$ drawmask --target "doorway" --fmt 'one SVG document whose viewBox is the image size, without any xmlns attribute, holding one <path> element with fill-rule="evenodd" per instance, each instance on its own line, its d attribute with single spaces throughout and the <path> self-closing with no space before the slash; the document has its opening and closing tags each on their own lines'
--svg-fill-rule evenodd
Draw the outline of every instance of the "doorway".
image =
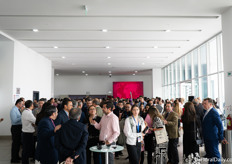
<svg viewBox="0 0 232 164">
<path fill-rule="evenodd" d="M 37 100 L 38 103 L 39 99 L 39 91 L 33 91 L 33 101 L 36 100 Z"/>
</svg>

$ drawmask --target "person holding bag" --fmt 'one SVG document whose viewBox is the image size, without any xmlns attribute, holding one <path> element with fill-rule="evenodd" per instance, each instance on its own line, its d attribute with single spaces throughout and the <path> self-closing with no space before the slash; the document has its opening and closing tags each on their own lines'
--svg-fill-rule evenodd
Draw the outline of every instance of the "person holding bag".
<svg viewBox="0 0 232 164">
<path fill-rule="evenodd" d="M 145 128 L 145 122 L 141 116 L 139 116 L 140 111 L 138 106 L 134 105 L 131 110 L 132 112 L 132 116 L 129 117 L 125 120 L 124 133 L 127 138 L 126 140 L 126 144 L 129 157 L 129 160 L 130 164 L 139 164 L 141 153 L 141 141 L 143 141 L 143 137 L 145 134 L 147 130 Z M 145 133 L 144 130 L 144 128 L 145 129 Z"/>
</svg>

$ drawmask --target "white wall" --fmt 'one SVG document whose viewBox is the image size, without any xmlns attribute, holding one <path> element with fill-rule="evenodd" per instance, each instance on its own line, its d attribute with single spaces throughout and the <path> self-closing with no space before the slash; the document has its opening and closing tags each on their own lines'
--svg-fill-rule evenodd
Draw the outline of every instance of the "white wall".
<svg viewBox="0 0 232 164">
<path fill-rule="evenodd" d="M 14 105 L 16 98 L 23 97 L 27 100 L 33 98 L 33 91 L 40 91 L 40 97 L 50 98 L 52 93 L 52 77 L 54 73 L 52 70 L 52 65 L 51 61 L 40 55 L 17 41 L 13 40 L 5 39 L 1 34 L 5 35 L 0 31 L 0 105 L 1 103 L 0 112 L 0 118 L 4 118 L 4 121 L 0 123 L 0 135 L 11 135 L 10 130 L 11 125 L 10 118 L 10 111 Z M 16 88 L 20 88 L 21 94 L 16 96 Z"/>
<path fill-rule="evenodd" d="M 14 53 L 15 58 L 14 63 L 14 76 L 13 91 L 15 95 L 16 93 L 16 88 L 20 88 L 21 94 L 20 92 L 20 96 L 25 97 L 26 101 L 28 99 L 32 99 L 33 97 L 33 91 L 39 91 L 40 93 L 40 98 L 42 97 L 49 98 L 51 97 L 52 89 L 51 90 L 52 84 L 52 65 L 50 60 L 42 56 L 18 42 L 15 42 Z"/>
<path fill-rule="evenodd" d="M 162 91 L 162 73 L 161 68 L 153 68 L 152 71 L 152 76 L 153 92 L 153 97 L 159 97 L 163 98 Z"/>
<path fill-rule="evenodd" d="M 231 55 L 232 49 L 232 45 L 231 47 L 232 39 L 232 30 L 231 32 L 232 26 L 232 8 L 230 8 L 222 14 L 222 28 L 223 46 L 223 58 L 224 62 L 225 80 L 225 105 L 227 106 L 232 105 L 232 100 L 231 96 L 232 90 L 231 83 L 232 85 L 232 78 L 231 76 L 229 77 L 228 78 L 227 73 L 232 71 L 232 63 L 231 65 L 232 59 L 232 53 Z"/>
<path fill-rule="evenodd" d="M 13 67 L 14 53 L 13 49 L 14 43 L 13 41 L 0 41 L 0 105 L 1 103 L 0 110 L 0 118 L 4 118 L 4 121 L 0 123 L 0 135 L 3 135 L 10 134 L 10 128 L 11 124 L 9 114 L 12 107 L 13 99 Z"/>
<path fill-rule="evenodd" d="M 55 76 L 54 85 L 55 90 L 54 88 L 55 97 L 59 97 L 59 95 L 85 95 L 87 91 L 88 93 L 89 91 L 91 95 L 96 94 L 103 95 L 108 94 L 109 91 L 113 92 L 113 82 L 116 81 L 143 81 L 144 89 L 144 96 L 148 97 L 152 97 L 152 77 L 151 75 L 147 75 L 139 76 L 140 75 L 132 76 L 112 76 L 111 78 L 107 76 L 65 76 L 59 75 L 61 76 Z"/>
</svg>

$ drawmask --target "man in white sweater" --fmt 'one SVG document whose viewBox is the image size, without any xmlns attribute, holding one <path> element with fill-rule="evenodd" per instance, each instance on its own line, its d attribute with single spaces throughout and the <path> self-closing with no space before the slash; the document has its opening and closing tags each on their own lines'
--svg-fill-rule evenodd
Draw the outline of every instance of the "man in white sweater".
<svg viewBox="0 0 232 164">
<path fill-rule="evenodd" d="M 27 100 L 25 103 L 25 108 L 26 108 L 22 113 L 22 137 L 23 145 L 22 160 L 22 164 L 29 164 L 29 157 L 33 156 L 32 152 L 34 152 L 33 143 L 33 134 L 35 131 L 34 125 L 36 120 L 32 112 L 33 108 L 34 108 L 33 103 L 31 100 Z"/>
</svg>

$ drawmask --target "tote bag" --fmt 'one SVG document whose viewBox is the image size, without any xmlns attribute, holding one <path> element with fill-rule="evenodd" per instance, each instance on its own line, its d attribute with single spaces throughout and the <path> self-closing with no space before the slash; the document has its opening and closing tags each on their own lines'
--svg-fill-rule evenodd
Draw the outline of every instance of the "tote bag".
<svg viewBox="0 0 232 164">
<path fill-rule="evenodd" d="M 162 126 L 164 127 L 160 130 L 154 131 L 155 136 L 157 144 L 159 144 L 163 143 L 168 142 L 168 138 L 165 126 Z"/>
</svg>

